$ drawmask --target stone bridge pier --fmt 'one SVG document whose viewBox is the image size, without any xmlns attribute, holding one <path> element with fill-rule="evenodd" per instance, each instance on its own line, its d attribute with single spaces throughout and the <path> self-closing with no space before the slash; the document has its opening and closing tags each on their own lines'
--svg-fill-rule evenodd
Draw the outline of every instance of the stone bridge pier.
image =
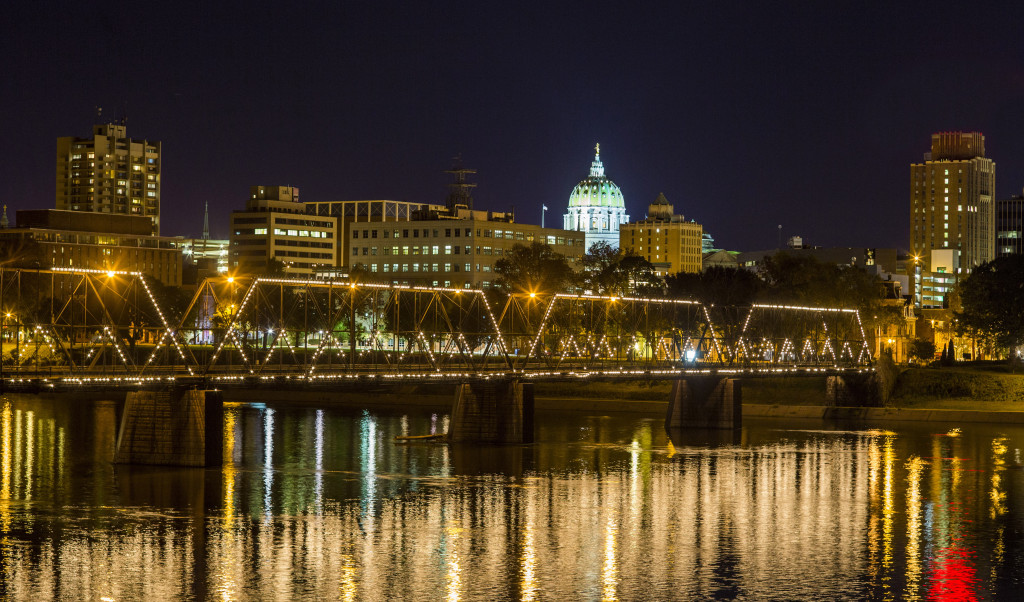
<svg viewBox="0 0 1024 602">
<path fill-rule="evenodd" d="M 863 407 L 875 407 L 883 405 L 878 374 L 873 372 L 871 373 L 851 373 L 839 375 L 828 376 L 826 382 L 826 395 L 828 404 L 832 406 Z"/>
<path fill-rule="evenodd" d="M 739 429 L 742 425 L 742 393 L 740 380 L 713 375 L 685 376 L 674 381 L 670 395 L 665 425 L 667 430 L 692 428 L 699 429 Z"/>
<path fill-rule="evenodd" d="M 481 444 L 512 444 L 529 443 L 533 441 L 534 421 L 534 387 L 532 383 L 524 383 L 518 380 L 488 380 L 456 385 L 455 395 L 448 433 L 448 441 L 455 443 L 461 442 Z"/>
<path fill-rule="evenodd" d="M 160 391 L 140 391 L 127 393 L 118 435 L 115 456 L 115 463 L 184 466 L 219 466 L 223 461 L 223 401 L 221 391 L 172 389 Z"/>
</svg>

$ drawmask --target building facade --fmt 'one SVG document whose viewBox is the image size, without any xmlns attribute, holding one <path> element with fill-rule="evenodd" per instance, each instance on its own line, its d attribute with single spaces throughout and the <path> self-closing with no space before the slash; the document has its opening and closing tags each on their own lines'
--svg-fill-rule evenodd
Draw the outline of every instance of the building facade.
<svg viewBox="0 0 1024 602">
<path fill-rule="evenodd" d="M 311 275 L 319 268 L 337 266 L 336 218 L 308 215 L 306 205 L 299 201 L 299 189 L 288 186 L 252 186 L 245 210 L 232 211 L 229 256 L 231 268 L 244 273 L 260 273 L 268 271 L 278 262 L 284 273 Z"/>
<path fill-rule="evenodd" d="M 359 200 L 355 201 L 305 202 L 306 213 L 322 217 L 332 217 L 336 219 L 335 243 L 338 255 L 336 267 L 350 267 L 350 263 L 349 230 L 357 224 L 369 222 L 409 222 L 424 214 L 439 213 L 446 209 L 443 205 L 417 203 L 403 201 L 381 200 Z"/>
<path fill-rule="evenodd" d="M 596 242 L 605 242 L 614 248 L 618 247 L 620 239 L 619 234 L 621 225 L 629 222 L 629 217 L 626 213 L 623 194 L 618 186 L 605 175 L 605 170 L 599 154 L 599 145 L 597 145 L 589 176 L 576 185 L 570 196 L 567 213 L 563 216 L 563 226 L 565 230 L 584 232 L 587 250 Z"/>
<path fill-rule="evenodd" d="M 1020 254 L 1024 253 L 1024 194 L 996 201 L 996 256 L 1001 257 Z"/>
<path fill-rule="evenodd" d="M 923 272 L 934 271 L 930 265 L 932 249 L 954 249 L 960 252 L 959 270 L 966 272 L 996 256 L 995 163 L 985 156 L 984 136 L 977 132 L 944 132 L 932 135 L 931 151 L 925 154 L 924 162 L 911 164 L 910 246 L 912 253 L 923 261 Z"/>
<path fill-rule="evenodd" d="M 948 294 L 953 290 L 961 272 L 961 255 L 958 249 L 937 249 L 929 252 L 927 262 L 920 259 L 913 262 L 914 301 L 916 307 L 927 309 L 940 309 L 946 307 Z"/>
<path fill-rule="evenodd" d="M 497 277 L 494 268 L 496 262 L 509 253 L 515 245 L 528 245 L 535 242 L 548 244 L 556 252 L 566 257 L 571 265 L 576 266 L 584 253 L 585 234 L 581 233 L 512 222 L 485 219 L 487 212 L 470 211 L 468 215 L 454 219 L 424 220 L 399 223 L 388 221 L 349 223 L 347 247 L 351 250 L 348 265 L 376 280 L 396 284 L 452 287 L 459 288 L 490 288 Z"/>
<path fill-rule="evenodd" d="M 182 282 L 182 251 L 180 238 L 149 235 L 152 222 L 148 217 L 97 214 L 87 216 L 73 211 L 53 210 L 22 210 L 16 213 L 16 227 L 0 230 L 0 240 L 9 254 L 22 255 L 21 264 L 26 266 L 139 272 L 157 279 L 168 286 L 180 286 Z"/>
<path fill-rule="evenodd" d="M 56 208 L 62 210 L 142 216 L 150 218 L 152 225 L 150 235 L 158 235 L 160 226 L 161 158 L 161 143 L 156 141 L 128 138 L 124 124 L 94 125 L 91 137 L 59 137 L 57 143 L 56 174 Z"/>
<path fill-rule="evenodd" d="M 682 214 L 675 214 L 673 205 L 669 203 L 663 194 L 659 194 L 655 202 L 649 205 L 647 219 L 621 224 L 619 243 L 620 247 L 644 258 L 651 263 L 659 276 L 682 272 L 691 273 L 699 273 L 702 269 L 702 251 L 703 229 L 701 225 L 691 221 L 687 222 Z"/>
</svg>

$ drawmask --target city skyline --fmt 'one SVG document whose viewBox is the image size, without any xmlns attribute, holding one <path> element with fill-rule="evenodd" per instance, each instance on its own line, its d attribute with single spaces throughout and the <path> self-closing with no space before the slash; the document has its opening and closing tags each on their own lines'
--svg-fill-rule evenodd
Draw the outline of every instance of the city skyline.
<svg viewBox="0 0 1024 602">
<path fill-rule="evenodd" d="M 600 143 L 608 174 L 622 189 L 628 213 L 638 218 L 661 191 L 682 214 L 701 223 L 722 247 L 737 249 L 774 248 L 779 226 L 814 245 L 908 247 L 907 165 L 918 162 L 932 132 L 982 131 L 989 155 L 997 164 L 996 198 L 1018 194 L 1024 185 L 1024 122 L 1017 109 L 1024 90 L 1013 10 L 975 15 L 955 22 L 960 46 L 949 46 L 955 5 L 932 2 L 929 12 L 893 6 L 845 13 L 833 7 L 679 7 L 630 9 L 610 4 L 570 10 L 558 7 L 482 8 L 471 5 L 400 10 L 340 5 L 293 14 L 272 5 L 246 5 L 247 10 L 68 6 L 67 10 L 15 6 L 3 40 L 10 90 L 3 98 L 9 137 L 20 142 L 4 148 L 2 174 L 10 184 L 3 201 L 11 210 L 54 207 L 54 162 L 57 137 L 87 135 L 93 125 L 127 118 L 128 136 L 161 141 L 164 155 L 162 233 L 199 236 L 205 202 L 210 202 L 212 236 L 226 238 L 229 211 L 242 208 L 251 185 L 299 186 L 304 201 L 387 199 L 439 204 L 444 198 L 453 155 L 477 171 L 476 208 L 516 212 L 518 222 L 539 223 L 543 204 L 555 215 L 563 213 L 574 185 L 585 177 L 595 143 Z"/>
</svg>

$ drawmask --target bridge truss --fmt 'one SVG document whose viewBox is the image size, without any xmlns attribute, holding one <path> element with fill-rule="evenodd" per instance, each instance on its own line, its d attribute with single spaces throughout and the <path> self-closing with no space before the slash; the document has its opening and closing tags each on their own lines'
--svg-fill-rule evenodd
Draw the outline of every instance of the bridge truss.
<svg viewBox="0 0 1024 602">
<path fill-rule="evenodd" d="M 422 381 L 510 376 L 541 379 L 587 377 L 630 378 L 711 372 L 760 375 L 868 369 L 871 360 L 868 341 L 857 310 L 779 305 L 716 307 L 685 300 L 558 294 L 506 295 L 493 291 L 267 277 L 206 279 L 188 300 L 135 272 L 56 270 L 0 270 L 0 354 L 5 382 L 45 382 L 51 384 L 176 381 L 219 384 L 285 381 L 295 385 L 394 380 Z"/>
</svg>

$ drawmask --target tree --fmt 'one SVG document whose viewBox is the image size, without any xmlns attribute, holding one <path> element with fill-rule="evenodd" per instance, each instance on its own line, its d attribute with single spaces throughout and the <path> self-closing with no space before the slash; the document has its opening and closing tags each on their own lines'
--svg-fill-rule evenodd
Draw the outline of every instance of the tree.
<svg viewBox="0 0 1024 602">
<path fill-rule="evenodd" d="M 962 310 L 955 312 L 960 331 L 970 331 L 990 336 L 998 346 L 1009 350 L 1012 359 L 1014 349 L 1024 344 L 1024 255 L 1011 255 L 993 260 L 977 267 L 959 286 L 959 302 Z"/>
<path fill-rule="evenodd" d="M 764 286 L 763 281 L 754 273 L 745 269 L 713 266 L 700 273 L 677 273 L 666 277 L 666 284 L 671 297 L 698 301 L 707 305 L 734 306 L 745 306 L 751 304 Z"/>
<path fill-rule="evenodd" d="M 663 281 L 656 273 L 652 264 L 631 250 L 615 249 L 604 241 L 593 244 L 581 261 L 582 270 L 579 276 L 579 288 L 594 294 L 624 296 L 635 295 L 649 295 L 661 293 L 663 289 Z"/>
<path fill-rule="evenodd" d="M 44 269 L 51 267 L 46 254 L 37 241 L 29 237 L 22 237 L 18 238 L 8 238 L 0 241 L 0 266 L 7 268 Z"/>
<path fill-rule="evenodd" d="M 936 348 L 934 342 L 922 339 L 914 339 L 910 347 L 910 356 L 916 359 L 927 361 L 931 361 L 934 357 Z"/>
<path fill-rule="evenodd" d="M 498 276 L 494 284 L 507 294 L 518 293 L 536 293 L 551 294 L 565 292 L 569 287 L 573 279 L 573 271 L 565 257 L 553 251 L 550 245 L 534 242 L 527 246 L 517 244 L 495 263 L 494 271 Z"/>
<path fill-rule="evenodd" d="M 850 308 L 859 310 L 866 334 L 870 337 L 877 327 L 895 323 L 902 319 L 900 306 L 884 303 L 882 281 L 876 276 L 858 267 L 822 262 L 811 256 L 796 256 L 781 252 L 765 260 L 761 274 L 766 284 L 759 295 L 759 300 L 777 303 L 790 303 L 822 307 Z"/>
</svg>

